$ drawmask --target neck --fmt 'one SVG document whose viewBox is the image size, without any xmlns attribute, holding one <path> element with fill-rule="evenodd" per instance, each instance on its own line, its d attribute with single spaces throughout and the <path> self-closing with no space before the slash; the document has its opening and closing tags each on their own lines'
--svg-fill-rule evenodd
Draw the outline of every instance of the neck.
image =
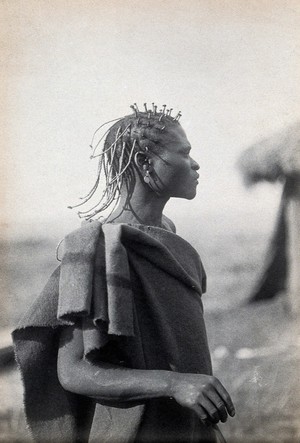
<svg viewBox="0 0 300 443">
<path fill-rule="evenodd" d="M 121 192 L 120 201 L 117 209 L 110 216 L 107 221 L 112 222 L 140 224 L 162 227 L 162 216 L 164 207 L 168 200 L 167 198 L 160 197 L 150 190 L 137 186 L 130 197 L 127 192 Z"/>
</svg>

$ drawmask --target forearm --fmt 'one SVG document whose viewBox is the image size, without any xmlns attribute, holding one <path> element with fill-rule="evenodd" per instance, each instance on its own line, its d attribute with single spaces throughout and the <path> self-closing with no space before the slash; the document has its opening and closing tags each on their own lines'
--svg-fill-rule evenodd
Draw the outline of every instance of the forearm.
<svg viewBox="0 0 300 443">
<path fill-rule="evenodd" d="M 123 402 L 132 401 L 136 401 L 167 396 L 171 396 L 173 381 L 175 375 L 172 371 L 156 370 L 148 370 L 132 369 L 103 362 L 99 362 L 91 363 L 84 358 L 84 351 L 81 324 L 61 330 L 60 345 L 57 367 L 59 380 L 62 386 L 67 390 L 82 395 L 109 401 Z"/>
<path fill-rule="evenodd" d="M 189 408 L 195 411 L 203 422 L 207 419 L 215 423 L 220 420 L 227 421 L 227 410 L 230 415 L 234 416 L 234 407 L 228 393 L 221 383 L 214 377 L 203 374 L 181 373 L 163 370 L 150 370 L 132 369 L 103 362 L 90 362 L 85 359 L 81 326 L 77 326 L 65 328 L 61 333 L 57 367 L 60 384 L 67 390 L 85 396 L 98 399 L 104 403 L 114 406 L 114 403 L 123 404 L 123 406 L 132 405 L 132 403 L 160 397 L 173 397 L 181 406 Z"/>
<path fill-rule="evenodd" d="M 65 389 L 78 394 L 95 398 L 105 401 L 110 401 L 123 402 L 144 400 L 153 398 L 164 397 L 170 397 L 172 393 L 173 380 L 176 375 L 172 371 L 156 370 L 144 370 L 132 369 L 111 365 L 106 363 L 92 364 L 82 359 L 69 366 L 66 370 L 62 362 L 58 362 L 58 371 L 60 382 Z"/>
</svg>

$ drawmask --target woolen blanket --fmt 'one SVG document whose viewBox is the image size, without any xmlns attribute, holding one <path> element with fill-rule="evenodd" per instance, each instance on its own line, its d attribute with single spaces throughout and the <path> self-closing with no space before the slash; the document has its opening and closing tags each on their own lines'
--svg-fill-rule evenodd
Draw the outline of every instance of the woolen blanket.
<svg viewBox="0 0 300 443">
<path fill-rule="evenodd" d="M 182 441 L 196 441 L 192 435 L 198 435 L 196 429 L 204 432 L 194 413 L 185 411 L 173 399 L 159 399 L 132 406 L 123 404 L 108 406 L 87 398 L 65 391 L 59 383 L 57 375 L 57 353 L 61 328 L 80 322 L 82 326 L 84 346 L 84 357 L 93 365 L 102 360 L 138 369 L 160 369 L 211 374 L 211 365 L 206 336 L 201 298 L 206 286 L 206 277 L 200 258 L 192 246 L 177 235 L 164 229 L 139 225 L 117 224 L 102 224 L 94 221 L 65 237 L 63 258 L 60 267 L 55 270 L 43 291 L 13 333 L 16 358 L 21 372 L 24 385 L 24 402 L 28 423 L 36 440 L 67 442 L 85 440 L 105 442 L 145 441 L 145 436 L 153 435 L 154 439 L 172 432 L 178 422 L 177 436 L 182 428 Z"/>
</svg>

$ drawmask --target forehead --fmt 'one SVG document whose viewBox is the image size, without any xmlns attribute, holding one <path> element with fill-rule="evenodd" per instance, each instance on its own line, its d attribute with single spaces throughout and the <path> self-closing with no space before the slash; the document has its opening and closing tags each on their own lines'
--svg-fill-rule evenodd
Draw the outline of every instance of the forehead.
<svg viewBox="0 0 300 443">
<path fill-rule="evenodd" d="M 168 148 L 172 148 L 174 151 L 174 148 L 190 147 L 190 144 L 184 131 L 181 126 L 177 125 L 179 126 L 173 126 L 169 127 L 164 133 L 163 141 L 164 147 Z"/>
</svg>

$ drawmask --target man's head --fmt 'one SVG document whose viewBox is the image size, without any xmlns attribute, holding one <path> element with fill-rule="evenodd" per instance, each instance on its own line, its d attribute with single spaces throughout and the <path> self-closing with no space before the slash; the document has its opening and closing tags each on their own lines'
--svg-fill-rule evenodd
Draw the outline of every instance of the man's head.
<svg viewBox="0 0 300 443">
<path fill-rule="evenodd" d="M 147 190 L 165 198 L 178 197 L 191 199 L 195 197 L 199 166 L 189 155 L 191 147 L 179 122 L 180 114 L 172 118 L 170 110 L 164 108 L 157 113 L 157 108 L 154 104 L 152 109 L 148 110 L 145 103 L 145 111 L 139 111 L 136 105 L 132 106 L 134 113 L 120 119 L 110 127 L 107 133 L 102 151 L 96 155 L 98 144 L 94 146 L 94 157 L 99 157 L 99 173 L 95 185 L 85 201 L 89 200 L 97 189 L 100 178 L 100 174 L 105 175 L 106 184 L 104 193 L 100 202 L 90 211 L 78 213 L 85 218 L 91 218 L 111 205 L 112 201 L 117 201 L 121 191 L 125 187 L 129 194 L 133 192 L 137 180 L 141 181 Z"/>
</svg>

